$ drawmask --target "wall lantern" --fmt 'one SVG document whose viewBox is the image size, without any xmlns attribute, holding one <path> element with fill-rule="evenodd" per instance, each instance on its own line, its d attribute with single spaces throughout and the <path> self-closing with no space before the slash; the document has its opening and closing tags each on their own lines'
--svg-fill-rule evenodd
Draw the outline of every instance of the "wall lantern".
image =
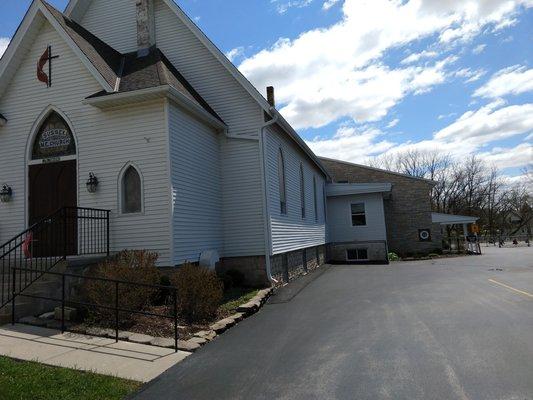
<svg viewBox="0 0 533 400">
<path fill-rule="evenodd" d="M 86 183 L 88 193 L 96 193 L 99 182 L 96 176 L 91 172 L 89 175 L 89 178 Z"/>
<path fill-rule="evenodd" d="M 10 201 L 12 196 L 12 189 L 6 184 L 4 184 L 1 189 L 0 192 L 0 200 L 2 203 L 6 203 Z"/>
</svg>

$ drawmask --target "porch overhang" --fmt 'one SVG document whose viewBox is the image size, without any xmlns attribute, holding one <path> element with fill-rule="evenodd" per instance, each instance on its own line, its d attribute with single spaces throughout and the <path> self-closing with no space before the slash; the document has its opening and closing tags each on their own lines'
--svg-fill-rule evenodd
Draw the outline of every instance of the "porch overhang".
<svg viewBox="0 0 533 400">
<path fill-rule="evenodd" d="M 432 213 L 432 222 L 439 224 L 443 226 L 454 225 L 459 225 L 472 224 L 476 223 L 479 219 L 478 217 L 458 215 L 439 213 Z"/>
<path fill-rule="evenodd" d="M 357 183 L 353 184 L 339 183 L 333 183 L 326 186 L 326 191 L 327 197 L 335 197 L 344 196 L 365 194 L 380 193 L 384 194 L 384 196 L 390 194 L 392 187 L 392 183 Z"/>
</svg>

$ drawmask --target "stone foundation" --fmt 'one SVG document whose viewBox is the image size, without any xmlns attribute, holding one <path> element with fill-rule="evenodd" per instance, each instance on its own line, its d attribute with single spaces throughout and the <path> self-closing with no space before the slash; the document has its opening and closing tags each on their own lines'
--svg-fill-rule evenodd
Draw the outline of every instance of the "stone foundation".
<svg viewBox="0 0 533 400">
<path fill-rule="evenodd" d="M 326 245 L 318 246 L 275 255 L 271 257 L 271 267 L 273 278 L 280 282 L 286 283 L 291 281 L 306 273 L 315 269 L 326 263 Z"/>
<path fill-rule="evenodd" d="M 348 242 L 346 243 L 333 243 L 329 245 L 329 258 L 331 262 L 338 263 L 388 263 L 387 247 L 385 242 Z M 347 261 L 347 251 L 352 249 L 367 249 L 368 255 L 368 260 L 364 261 Z"/>
</svg>

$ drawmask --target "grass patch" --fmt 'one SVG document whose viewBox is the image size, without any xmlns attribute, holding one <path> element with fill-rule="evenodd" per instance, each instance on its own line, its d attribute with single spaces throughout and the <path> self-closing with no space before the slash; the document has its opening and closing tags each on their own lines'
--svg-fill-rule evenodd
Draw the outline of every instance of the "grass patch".
<svg viewBox="0 0 533 400">
<path fill-rule="evenodd" d="M 259 290 L 255 289 L 245 288 L 233 288 L 225 291 L 223 301 L 219 308 L 220 313 L 230 315 L 235 313 L 237 308 L 244 303 L 246 303 L 258 294 Z"/>
<path fill-rule="evenodd" d="M 90 373 L 43 365 L 38 363 L 13 360 L 5 357 L 0 357 L 0 400 L 69 400 L 73 399 L 82 400 L 115 400 L 123 399 L 140 387 L 141 383 Z"/>
</svg>

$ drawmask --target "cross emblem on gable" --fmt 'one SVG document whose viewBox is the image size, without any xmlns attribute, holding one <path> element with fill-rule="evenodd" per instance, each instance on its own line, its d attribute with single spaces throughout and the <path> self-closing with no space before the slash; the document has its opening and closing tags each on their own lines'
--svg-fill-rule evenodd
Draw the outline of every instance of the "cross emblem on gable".
<svg viewBox="0 0 533 400">
<path fill-rule="evenodd" d="M 52 85 L 52 61 L 60 57 L 57 55 L 52 57 L 52 46 L 49 45 L 45 51 L 40 58 L 37 64 L 37 76 L 38 80 L 44 83 L 49 87 L 53 86 Z M 48 74 L 45 73 L 43 68 L 48 62 Z"/>
</svg>

